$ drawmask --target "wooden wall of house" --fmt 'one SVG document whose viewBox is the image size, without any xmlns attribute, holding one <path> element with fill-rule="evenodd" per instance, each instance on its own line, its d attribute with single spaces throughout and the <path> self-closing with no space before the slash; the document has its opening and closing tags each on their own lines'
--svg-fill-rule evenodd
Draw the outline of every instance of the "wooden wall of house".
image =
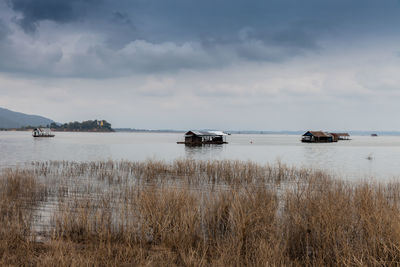
<svg viewBox="0 0 400 267">
<path fill-rule="evenodd" d="M 196 136 L 187 136 L 189 137 L 185 137 L 185 142 L 188 143 L 201 143 L 202 141 L 202 137 Z"/>
</svg>

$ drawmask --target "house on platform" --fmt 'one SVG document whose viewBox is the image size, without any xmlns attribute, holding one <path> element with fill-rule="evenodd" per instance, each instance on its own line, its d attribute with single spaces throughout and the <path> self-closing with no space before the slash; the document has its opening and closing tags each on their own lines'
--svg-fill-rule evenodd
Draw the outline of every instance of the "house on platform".
<svg viewBox="0 0 400 267">
<path fill-rule="evenodd" d="M 226 134 L 221 131 L 189 131 L 184 134 L 185 141 L 183 142 L 176 142 L 179 144 L 193 145 L 210 144 L 227 144 L 226 139 Z"/>
<path fill-rule="evenodd" d="M 320 131 L 308 131 L 304 134 L 303 135 L 301 140 L 302 142 L 311 143 L 324 143 L 337 142 L 337 139 L 331 134 L 326 132 Z"/>
</svg>

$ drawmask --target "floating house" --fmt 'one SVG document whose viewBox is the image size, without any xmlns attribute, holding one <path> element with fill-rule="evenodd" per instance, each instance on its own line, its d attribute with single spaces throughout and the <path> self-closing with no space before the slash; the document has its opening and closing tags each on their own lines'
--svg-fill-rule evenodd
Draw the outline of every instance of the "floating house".
<svg viewBox="0 0 400 267">
<path fill-rule="evenodd" d="M 189 131 L 185 133 L 184 138 L 185 136 L 185 141 L 183 142 L 176 142 L 179 144 L 193 145 L 212 144 L 227 144 L 226 139 L 226 134 L 221 131 Z"/>
<path fill-rule="evenodd" d="M 52 133 L 50 129 L 48 128 L 35 128 L 32 133 L 32 136 L 35 137 L 53 137 L 56 135 L 52 134 Z"/>
<path fill-rule="evenodd" d="M 335 142 L 338 140 L 331 134 L 326 132 L 320 131 L 307 131 L 302 137 L 302 142 L 311 143 L 326 143 Z"/>
<path fill-rule="evenodd" d="M 351 140 L 350 137 L 351 136 L 347 133 L 331 133 L 329 134 L 333 135 L 336 140 Z"/>
</svg>

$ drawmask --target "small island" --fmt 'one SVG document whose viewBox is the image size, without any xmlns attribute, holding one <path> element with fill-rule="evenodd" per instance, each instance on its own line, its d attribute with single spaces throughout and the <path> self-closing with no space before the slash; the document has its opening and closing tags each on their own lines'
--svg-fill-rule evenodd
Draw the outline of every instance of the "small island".
<svg viewBox="0 0 400 267">
<path fill-rule="evenodd" d="M 105 120 L 87 120 L 89 121 L 77 122 L 78 121 L 61 124 L 54 123 L 54 122 L 50 124 L 50 128 L 54 131 L 75 132 L 115 132 L 112 128 L 110 123 L 109 123 Z"/>
</svg>

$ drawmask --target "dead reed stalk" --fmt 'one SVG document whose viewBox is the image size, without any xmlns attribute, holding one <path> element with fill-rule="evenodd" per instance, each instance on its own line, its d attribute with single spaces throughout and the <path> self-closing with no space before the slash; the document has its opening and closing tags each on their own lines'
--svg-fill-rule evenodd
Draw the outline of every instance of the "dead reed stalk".
<svg viewBox="0 0 400 267">
<path fill-rule="evenodd" d="M 209 266 L 354 265 L 400 265 L 400 183 L 383 184 L 363 182 L 344 182 L 318 170 L 291 168 L 281 163 L 263 166 L 251 162 L 178 160 L 171 163 L 157 161 L 135 162 L 57 162 L 35 163 L 26 170 L 9 170 L 0 175 L 0 265 L 67 266 L 113 266 L 130 265 Z M 45 235 L 39 243 L 35 225 L 45 213 L 50 213 Z"/>
</svg>

